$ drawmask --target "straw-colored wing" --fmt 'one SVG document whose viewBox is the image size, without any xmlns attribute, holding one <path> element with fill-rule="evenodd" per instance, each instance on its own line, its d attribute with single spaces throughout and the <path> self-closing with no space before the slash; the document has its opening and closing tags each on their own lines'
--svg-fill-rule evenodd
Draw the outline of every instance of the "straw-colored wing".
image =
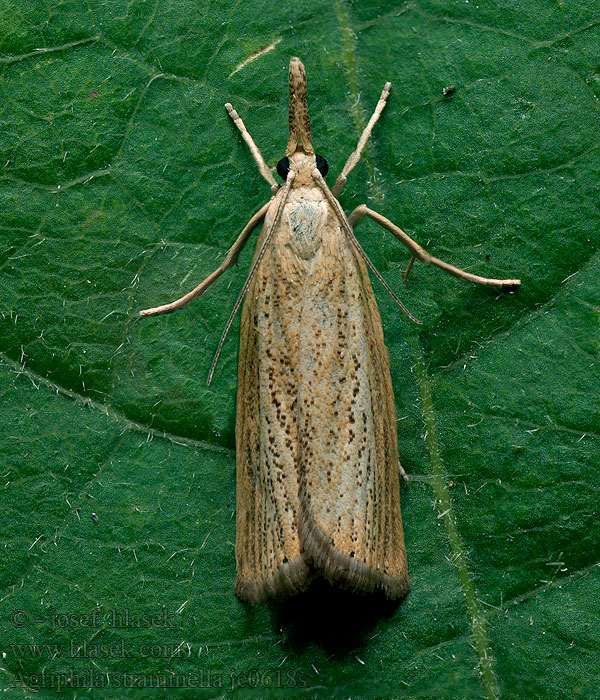
<svg viewBox="0 0 600 700">
<path fill-rule="evenodd" d="M 285 247 L 285 209 L 281 224 L 276 231 L 248 291 L 242 314 L 240 334 L 236 437 L 237 485 L 237 517 L 236 548 L 237 568 L 236 595 L 249 602 L 256 603 L 268 597 L 289 595 L 301 589 L 310 573 L 301 552 L 298 534 L 299 486 L 297 470 L 297 382 L 296 377 L 304 272 L 295 262 L 294 257 Z M 275 206 L 268 211 L 257 247 L 259 251 L 274 214 Z"/>
<path fill-rule="evenodd" d="M 409 585 L 399 497 L 399 477 L 395 409 L 387 351 L 384 344 L 381 321 L 365 265 L 331 213 L 321 247 L 305 283 L 300 331 L 301 338 L 298 364 L 299 397 L 298 411 L 300 494 L 300 537 L 306 560 L 331 581 L 342 587 L 360 591 L 383 589 L 388 598 L 399 598 L 408 591 Z"/>
<path fill-rule="evenodd" d="M 303 587 L 314 569 L 341 587 L 364 592 L 382 588 L 389 598 L 399 598 L 409 589 L 400 508 L 395 410 L 388 362 L 379 314 L 365 267 L 340 227 L 334 213 L 316 188 L 294 188 L 251 286 L 242 313 L 237 412 L 237 595 L 253 603 L 270 596 L 290 595 Z M 257 250 L 261 245 L 273 214 L 267 214 Z"/>
</svg>

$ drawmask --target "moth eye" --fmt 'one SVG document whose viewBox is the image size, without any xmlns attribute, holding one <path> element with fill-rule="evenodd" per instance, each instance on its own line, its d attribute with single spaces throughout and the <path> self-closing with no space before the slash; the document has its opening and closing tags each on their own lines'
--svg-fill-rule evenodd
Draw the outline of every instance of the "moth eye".
<svg viewBox="0 0 600 700">
<path fill-rule="evenodd" d="M 316 164 L 318 169 L 323 177 L 328 173 L 329 167 L 327 161 L 320 155 L 316 153 Z"/>
<path fill-rule="evenodd" d="M 290 169 L 289 164 L 289 157 L 284 157 L 278 162 L 276 167 L 278 175 L 282 178 L 283 181 L 286 181 L 289 170 Z"/>
</svg>

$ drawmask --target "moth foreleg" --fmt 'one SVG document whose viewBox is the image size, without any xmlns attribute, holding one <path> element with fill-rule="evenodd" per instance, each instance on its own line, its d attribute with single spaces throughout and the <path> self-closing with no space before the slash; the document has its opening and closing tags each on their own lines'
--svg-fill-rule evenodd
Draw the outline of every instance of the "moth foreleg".
<svg viewBox="0 0 600 700">
<path fill-rule="evenodd" d="M 356 150 L 351 154 L 331 190 L 334 196 L 338 197 L 347 180 L 347 176 L 360 160 L 363 151 L 374 126 L 384 109 L 391 86 L 391 82 L 387 82 L 384 87 L 377 105 L 373 114 L 367 125 L 363 131 L 358 143 Z"/>
<path fill-rule="evenodd" d="M 498 279 L 482 277 L 465 271 L 433 256 L 412 239 L 401 229 L 386 218 L 365 205 L 360 205 L 348 216 L 348 221 L 353 229 L 365 216 L 368 216 L 391 233 L 408 248 L 412 255 L 412 258 L 405 273 L 405 279 L 410 272 L 415 258 L 423 262 L 432 264 L 454 276 L 477 284 L 498 287 L 504 290 L 509 290 L 518 288 L 522 282 L 518 279 Z"/>
<path fill-rule="evenodd" d="M 225 259 L 218 268 L 194 289 L 182 297 L 170 303 L 157 307 L 146 309 L 139 312 L 139 316 L 149 316 L 170 313 L 181 308 L 200 295 L 229 268 L 236 264 L 239 255 L 243 247 L 254 228 L 263 220 L 269 207 L 272 202 L 268 202 L 255 213 L 243 230 L 229 251 Z"/>
<path fill-rule="evenodd" d="M 234 123 L 239 130 L 244 140 L 248 146 L 261 174 L 271 187 L 273 194 L 277 192 L 280 186 L 275 180 L 270 169 L 268 168 L 260 151 L 239 115 L 230 103 L 226 103 L 225 106 Z"/>
</svg>

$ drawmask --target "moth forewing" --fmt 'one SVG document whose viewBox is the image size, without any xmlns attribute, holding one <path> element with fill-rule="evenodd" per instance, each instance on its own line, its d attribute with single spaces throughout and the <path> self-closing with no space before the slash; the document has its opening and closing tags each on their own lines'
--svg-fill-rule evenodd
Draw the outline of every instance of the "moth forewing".
<svg viewBox="0 0 600 700">
<path fill-rule="evenodd" d="M 390 599 L 401 597 L 409 588 L 400 506 L 399 479 L 395 410 L 387 351 L 384 344 L 382 325 L 365 264 L 342 230 L 335 213 L 330 208 L 329 227 L 323 232 L 322 255 L 308 275 L 302 312 L 303 339 L 300 345 L 299 374 L 301 379 L 299 460 L 301 481 L 299 530 L 305 556 L 315 569 L 340 587 L 358 591 L 370 591 L 380 587 Z"/>
<path fill-rule="evenodd" d="M 288 398 L 295 390 L 292 373 L 297 361 L 298 346 L 294 340 L 298 333 L 297 312 L 302 291 L 293 273 L 287 277 L 281 273 L 288 260 L 280 255 L 282 226 L 274 231 L 271 243 L 266 249 L 263 261 L 250 284 L 242 312 L 238 369 L 237 415 L 236 424 L 237 504 L 236 554 L 238 573 L 235 590 L 239 597 L 253 603 L 268 597 L 292 593 L 303 588 L 311 572 L 301 552 L 297 526 L 299 482 L 297 466 L 297 424 L 294 407 Z M 268 213 L 257 246 L 257 252 L 263 248 L 268 228 L 274 215 L 277 197 Z M 281 220 L 287 220 L 285 209 Z"/>
<path fill-rule="evenodd" d="M 484 278 L 437 259 L 385 218 L 361 204 L 347 219 L 336 197 L 359 159 L 374 125 L 383 110 L 391 86 L 387 82 L 374 114 L 331 191 L 324 181 L 328 163 L 313 150 L 304 67 L 298 58 L 291 58 L 289 73 L 290 101 L 288 146 L 276 169 L 285 181 L 280 189 L 237 112 L 227 103 L 227 108 L 275 196 L 253 216 L 218 269 L 191 292 L 175 302 L 140 312 L 147 316 L 176 310 L 204 292 L 216 278 L 233 264 L 253 228 L 263 222 L 251 268 L 220 341 L 209 376 L 210 381 L 223 342 L 244 296 L 240 335 L 236 431 L 237 469 L 236 595 L 253 604 L 272 596 L 281 597 L 301 591 L 315 573 L 341 588 L 368 593 L 378 588 L 390 599 L 400 598 L 410 589 L 401 517 L 395 408 L 388 357 L 381 322 L 367 270 L 367 265 L 405 312 L 413 318 L 381 277 L 354 236 L 353 228 L 366 214 L 393 233 L 412 253 L 407 274 L 415 259 L 430 263 L 461 279 L 513 290 L 521 281 Z"/>
</svg>

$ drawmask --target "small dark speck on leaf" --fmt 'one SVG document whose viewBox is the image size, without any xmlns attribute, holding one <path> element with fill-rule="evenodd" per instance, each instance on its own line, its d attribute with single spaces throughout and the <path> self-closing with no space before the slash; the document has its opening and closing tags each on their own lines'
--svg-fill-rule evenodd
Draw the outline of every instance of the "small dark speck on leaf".
<svg viewBox="0 0 600 700">
<path fill-rule="evenodd" d="M 455 93 L 456 89 L 456 85 L 449 85 L 451 86 L 444 87 L 442 91 L 444 97 L 449 97 Z"/>
<path fill-rule="evenodd" d="M 485 256 L 486 260 L 490 261 L 491 255 L 490 253 L 486 253 Z"/>
<path fill-rule="evenodd" d="M 94 512 L 91 513 L 91 518 L 93 522 L 98 522 L 99 519 L 97 514 Z"/>
</svg>

